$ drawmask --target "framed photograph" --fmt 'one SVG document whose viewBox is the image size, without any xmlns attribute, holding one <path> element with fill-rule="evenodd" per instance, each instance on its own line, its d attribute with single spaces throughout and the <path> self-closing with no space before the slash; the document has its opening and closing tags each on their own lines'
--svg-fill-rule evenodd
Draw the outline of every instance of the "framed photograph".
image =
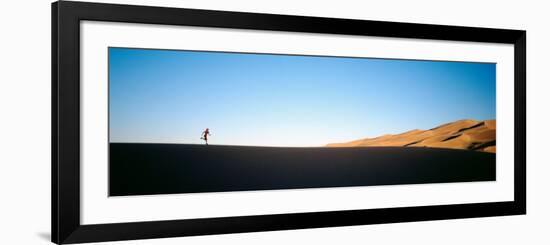
<svg viewBox="0 0 550 245">
<path fill-rule="evenodd" d="M 61 1 L 52 4 L 52 241 L 59 244 L 357 225 L 525 214 L 526 132 L 526 31 L 513 30 L 311 17 Z"/>
</svg>

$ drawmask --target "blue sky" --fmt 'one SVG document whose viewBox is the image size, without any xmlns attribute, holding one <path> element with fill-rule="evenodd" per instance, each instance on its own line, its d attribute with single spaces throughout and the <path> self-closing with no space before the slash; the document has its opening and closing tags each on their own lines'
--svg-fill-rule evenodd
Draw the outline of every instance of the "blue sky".
<svg viewBox="0 0 550 245">
<path fill-rule="evenodd" d="M 331 57 L 160 50 L 116 48 L 109 48 L 109 104 L 110 142 L 190 143 L 201 144 L 200 134 L 206 127 L 210 128 L 212 135 L 209 140 L 210 144 L 276 146 L 322 146 L 328 143 L 341 142 L 391 133 L 399 133 L 414 129 L 427 129 L 449 122 L 461 119 L 494 120 L 496 112 L 496 65 L 488 63 L 451 62 Z"/>
</svg>

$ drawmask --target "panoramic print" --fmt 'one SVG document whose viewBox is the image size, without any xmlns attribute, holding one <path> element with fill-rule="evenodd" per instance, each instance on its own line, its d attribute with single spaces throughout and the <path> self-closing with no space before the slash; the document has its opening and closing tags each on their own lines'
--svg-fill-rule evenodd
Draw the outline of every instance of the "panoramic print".
<svg viewBox="0 0 550 245">
<path fill-rule="evenodd" d="M 496 177 L 496 64 L 489 63 L 275 54 L 124 48 L 110 47 L 109 57 L 109 195 L 113 196 L 315 188 L 485 181 L 494 181 Z"/>
</svg>

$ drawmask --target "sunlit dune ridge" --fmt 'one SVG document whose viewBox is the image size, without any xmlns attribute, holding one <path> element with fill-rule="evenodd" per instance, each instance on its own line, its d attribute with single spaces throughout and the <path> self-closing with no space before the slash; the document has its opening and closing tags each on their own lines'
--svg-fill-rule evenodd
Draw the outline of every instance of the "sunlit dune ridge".
<svg viewBox="0 0 550 245">
<path fill-rule="evenodd" d="M 444 124 L 434 128 L 427 130 L 416 129 L 399 134 L 389 134 L 373 138 L 366 138 L 343 143 L 333 143 L 326 145 L 329 147 L 358 147 L 381 146 L 423 147 L 462 149 L 496 153 L 496 120 L 489 120 L 481 121 L 466 119 Z"/>
</svg>

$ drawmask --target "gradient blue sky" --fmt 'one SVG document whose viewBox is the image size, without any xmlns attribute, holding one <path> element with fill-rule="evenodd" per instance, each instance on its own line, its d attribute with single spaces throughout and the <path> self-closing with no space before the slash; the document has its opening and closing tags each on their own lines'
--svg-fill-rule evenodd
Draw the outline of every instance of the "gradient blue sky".
<svg viewBox="0 0 550 245">
<path fill-rule="evenodd" d="M 414 129 L 427 129 L 449 122 L 461 119 L 494 119 L 496 112 L 496 65 L 487 63 L 445 62 L 378 59 L 256 54 L 109 48 L 109 84 L 110 142 L 190 143 L 199 145 L 201 132 L 208 126 L 212 134 L 208 142 L 212 144 L 273 146 L 322 146 L 328 143 L 341 142 L 391 133 L 399 133 Z"/>
</svg>

